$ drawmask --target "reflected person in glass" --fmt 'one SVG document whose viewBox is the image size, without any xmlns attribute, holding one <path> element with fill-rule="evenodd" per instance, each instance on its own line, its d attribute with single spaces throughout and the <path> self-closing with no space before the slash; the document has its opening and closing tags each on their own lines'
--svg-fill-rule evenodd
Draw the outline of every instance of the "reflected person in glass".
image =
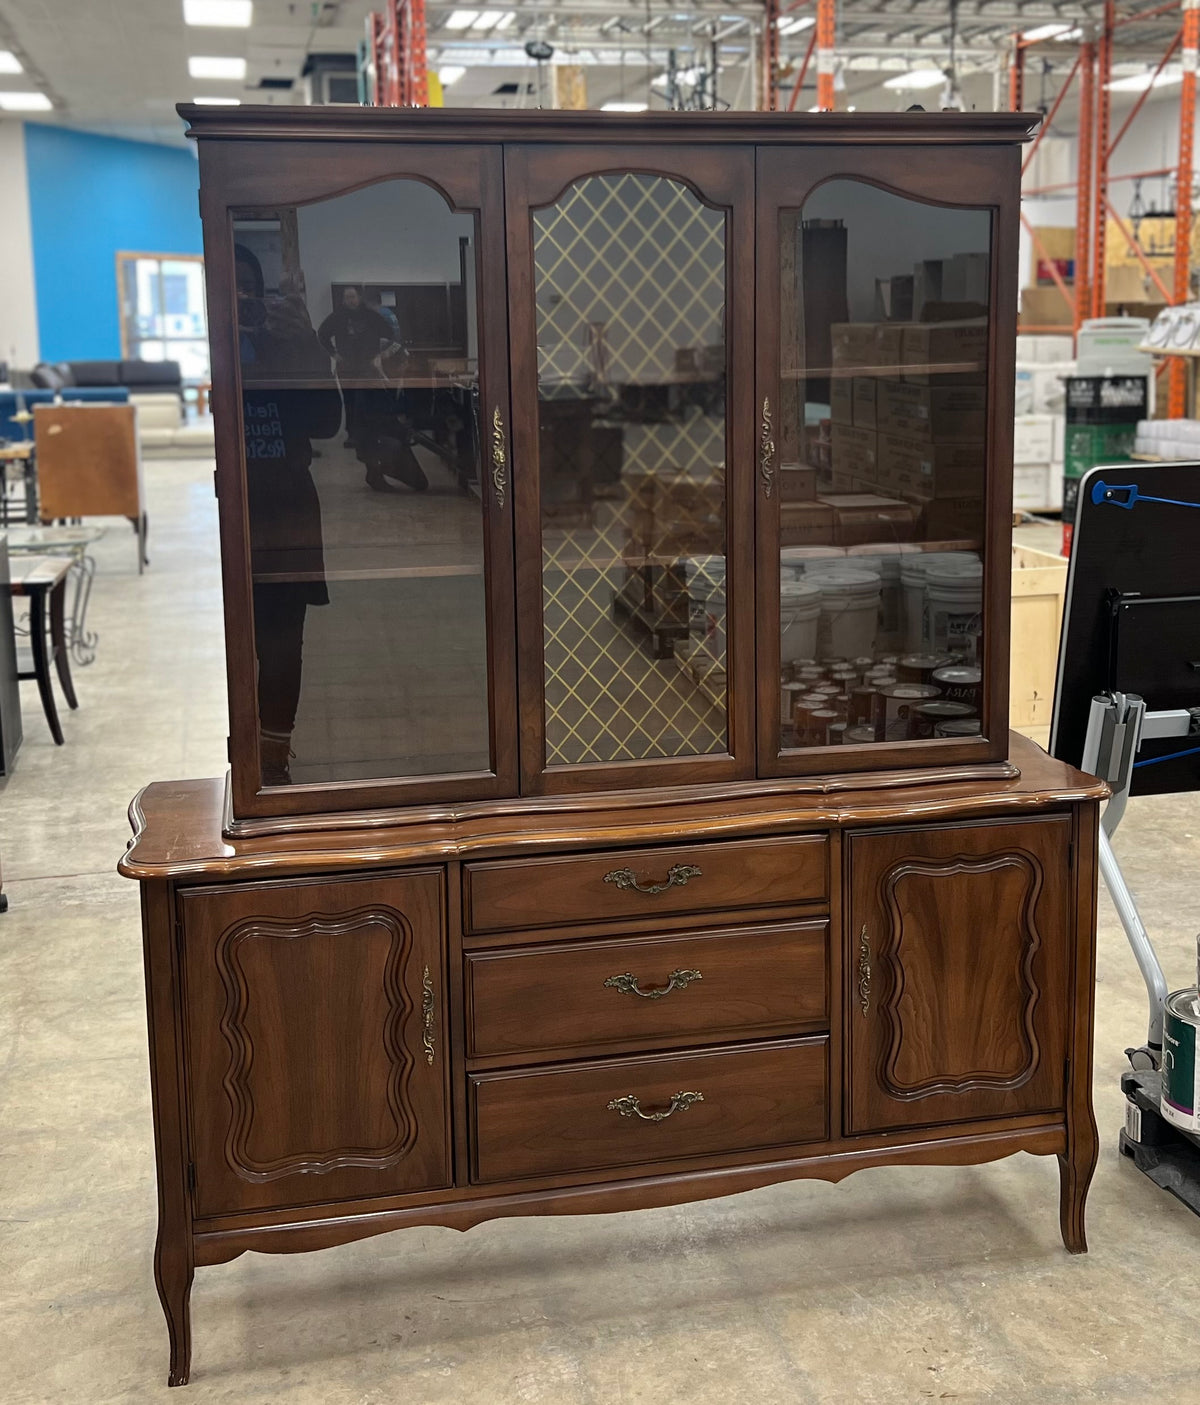
<svg viewBox="0 0 1200 1405">
<path fill-rule="evenodd" d="M 312 440 L 336 436 L 342 419 L 338 392 L 313 386 L 328 379 L 328 365 L 312 325 L 298 279 L 284 275 L 278 297 L 265 298 L 262 268 L 252 250 L 236 244 L 235 255 L 244 434 L 252 574 L 262 785 L 290 784 L 291 743 L 300 696 L 304 626 L 308 606 L 327 604 L 320 500 L 311 472 Z"/>
<path fill-rule="evenodd" d="M 346 433 L 345 447 L 356 447 L 364 430 L 365 398 L 371 391 L 352 382 L 378 382 L 383 378 L 377 361 L 383 351 L 394 344 L 392 327 L 378 311 L 366 304 L 360 286 L 350 285 L 342 290 L 340 303 L 321 323 L 317 335 L 321 345 L 334 362 L 345 405 Z"/>
</svg>

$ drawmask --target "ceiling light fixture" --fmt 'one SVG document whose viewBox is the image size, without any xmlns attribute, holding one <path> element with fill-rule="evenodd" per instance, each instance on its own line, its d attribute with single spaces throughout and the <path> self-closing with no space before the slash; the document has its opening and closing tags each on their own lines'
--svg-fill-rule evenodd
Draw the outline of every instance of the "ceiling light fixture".
<svg viewBox="0 0 1200 1405">
<path fill-rule="evenodd" d="M 896 91 L 914 91 L 932 88 L 941 85 L 945 80 L 944 73 L 940 69 L 920 69 L 896 75 L 884 81 L 883 88 Z"/>
<path fill-rule="evenodd" d="M 196 105 L 207 106 L 234 106 L 241 105 L 241 99 L 233 97 L 210 96 L 202 97 L 198 96 L 192 100 Z"/>
<path fill-rule="evenodd" d="M 253 0 L 183 0 L 184 21 L 187 25 L 199 27 L 222 27 L 239 28 L 251 26 L 253 17 Z"/>
<path fill-rule="evenodd" d="M 467 70 L 465 66 L 455 65 L 448 65 L 438 69 L 438 77 L 443 87 L 447 87 L 459 81 L 465 74 Z"/>
<path fill-rule="evenodd" d="M 1044 24 L 1023 32 L 1021 38 L 1027 41 L 1035 41 L 1065 36 L 1073 27 L 1070 23 L 1053 22 Z"/>
<path fill-rule="evenodd" d="M 610 101 L 602 104 L 601 110 L 608 112 L 618 112 L 633 113 L 644 112 L 648 110 L 648 104 L 644 102 L 628 101 Z"/>
<path fill-rule="evenodd" d="M 445 22 L 445 28 L 456 30 L 464 30 L 473 25 L 480 16 L 480 11 L 472 9 L 453 10 Z"/>
<path fill-rule="evenodd" d="M 237 57 L 193 56 L 188 59 L 188 74 L 194 78 L 240 80 L 246 77 L 247 63 L 245 58 Z"/>
<path fill-rule="evenodd" d="M 0 50 L 0 74 L 17 74 L 24 71 L 21 62 L 13 52 Z"/>
<path fill-rule="evenodd" d="M 500 17 L 496 22 L 494 28 L 498 30 L 503 30 L 509 27 L 516 19 L 516 12 L 511 10 L 506 12 L 501 13 Z"/>
<path fill-rule="evenodd" d="M 797 33 L 811 27 L 815 24 L 815 19 L 809 16 L 794 18 L 781 18 L 778 22 L 778 31 L 781 37 Z"/>
<path fill-rule="evenodd" d="M 494 9 L 481 11 L 470 27 L 474 30 L 492 29 L 503 16 L 504 12 Z"/>
<path fill-rule="evenodd" d="M 53 104 L 48 96 L 39 92 L 0 92 L 0 109 L 8 111 L 46 111 L 53 109 Z"/>
</svg>

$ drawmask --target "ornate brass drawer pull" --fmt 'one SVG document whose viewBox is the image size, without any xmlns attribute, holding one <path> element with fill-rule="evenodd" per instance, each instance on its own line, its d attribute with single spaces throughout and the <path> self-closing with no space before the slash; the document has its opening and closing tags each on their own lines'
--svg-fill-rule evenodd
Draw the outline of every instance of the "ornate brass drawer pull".
<svg viewBox="0 0 1200 1405">
<path fill-rule="evenodd" d="M 627 972 L 609 977 L 603 983 L 604 987 L 615 989 L 622 993 L 629 993 L 646 1000 L 659 1000 L 675 990 L 685 988 L 690 982 L 702 979 L 701 971 L 694 969 L 677 969 L 671 973 L 665 986 L 643 990 L 638 985 L 637 976 Z"/>
<path fill-rule="evenodd" d="M 422 980 L 422 1021 L 423 1025 L 422 1042 L 427 1064 L 432 1066 L 435 1058 L 434 1028 L 435 1024 L 435 998 L 430 969 L 427 964 L 424 969 Z"/>
<path fill-rule="evenodd" d="M 644 886 L 639 883 L 636 875 L 632 869 L 626 868 L 612 871 L 604 875 L 603 881 L 623 890 L 632 890 L 647 895 L 656 895 L 666 891 L 673 886 L 684 886 L 690 879 L 702 876 L 702 870 L 695 865 L 681 864 L 670 867 L 665 883 L 653 883 Z"/>
<path fill-rule="evenodd" d="M 760 459 L 759 463 L 764 495 L 768 499 L 772 496 L 774 477 L 774 461 L 776 446 L 772 433 L 772 415 L 769 398 L 764 397 L 762 408 L 762 420 L 760 430 Z"/>
<path fill-rule="evenodd" d="M 492 478 L 497 508 L 503 510 L 507 488 L 507 472 L 506 449 L 504 427 L 500 409 L 498 405 L 494 411 L 492 422 Z"/>
<path fill-rule="evenodd" d="M 668 1109 L 653 1113 L 646 1113 L 641 1110 L 639 1099 L 632 1094 L 616 1098 L 608 1102 L 607 1108 L 616 1112 L 623 1117 L 635 1117 L 648 1122 L 661 1122 L 678 1112 L 704 1100 L 702 1093 L 691 1091 L 682 1091 L 672 1095 Z"/>
<path fill-rule="evenodd" d="M 870 944 L 867 925 L 864 924 L 860 935 L 859 946 L 857 991 L 862 1014 L 865 1019 L 869 1013 L 872 978 Z"/>
</svg>

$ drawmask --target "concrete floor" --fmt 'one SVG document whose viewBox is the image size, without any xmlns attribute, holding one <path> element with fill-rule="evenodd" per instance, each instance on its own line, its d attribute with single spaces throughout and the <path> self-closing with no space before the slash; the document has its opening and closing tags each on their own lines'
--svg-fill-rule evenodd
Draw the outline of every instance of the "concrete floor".
<svg viewBox="0 0 1200 1405">
<path fill-rule="evenodd" d="M 865 1170 L 838 1186 L 798 1182 L 711 1203 L 612 1217 L 498 1221 L 468 1233 L 422 1228 L 305 1257 L 255 1256 L 198 1272 L 193 1298 L 194 1367 L 185 1402 L 262 1402 L 586 1405 L 969 1401 L 1198 1401 L 1196 1302 L 1200 1301 L 1200 1222 L 1117 1157 L 1123 1047 L 1145 1036 L 1144 993 L 1107 898 L 1102 896 L 1096 1053 L 1102 1154 L 1089 1205 L 1090 1255 L 1070 1259 L 1058 1241 L 1056 1164 L 1028 1156 L 974 1169 Z M 155 1209 L 137 891 L 113 871 L 127 832 L 124 809 L 135 790 L 150 779 L 217 774 L 224 766 L 223 670 L 211 464 L 148 463 L 152 567 L 138 579 L 132 534 L 117 522 L 101 544 L 92 619 L 101 636 L 96 664 L 76 672 L 81 709 L 65 718 L 66 746 L 51 745 L 32 684 L 24 691 L 26 739 L 15 775 L 0 794 L 0 852 L 11 908 L 0 924 L 0 1401 L 92 1404 L 165 1400 L 166 1337 L 151 1278 Z M 1191 979 L 1200 848 L 1200 807 L 1192 797 L 1134 801 L 1117 846 L 1175 987 Z"/>
</svg>

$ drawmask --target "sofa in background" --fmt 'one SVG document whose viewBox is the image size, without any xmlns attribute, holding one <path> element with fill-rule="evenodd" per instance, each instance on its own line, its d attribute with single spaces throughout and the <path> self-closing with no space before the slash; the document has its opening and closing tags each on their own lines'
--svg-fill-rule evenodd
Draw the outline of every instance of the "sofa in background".
<svg viewBox="0 0 1200 1405">
<path fill-rule="evenodd" d="M 173 361 L 117 360 L 40 363 L 31 374 L 33 385 L 70 401 L 76 398 L 127 399 L 138 407 L 138 437 L 143 452 L 168 456 L 207 456 L 213 452 L 213 424 L 210 416 L 189 423 L 185 414 L 180 364 Z"/>
</svg>

